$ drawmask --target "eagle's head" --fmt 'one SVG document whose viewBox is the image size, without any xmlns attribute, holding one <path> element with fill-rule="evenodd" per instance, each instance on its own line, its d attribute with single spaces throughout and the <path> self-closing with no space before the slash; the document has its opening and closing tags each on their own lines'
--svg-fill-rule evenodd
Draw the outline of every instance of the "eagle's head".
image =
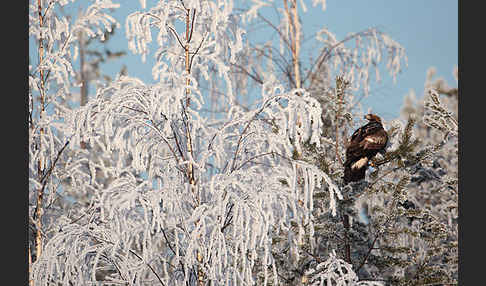
<svg viewBox="0 0 486 286">
<path fill-rule="evenodd" d="M 381 118 L 378 116 L 374 114 L 371 113 L 366 115 L 363 117 L 369 121 L 374 121 L 382 123 L 381 122 Z"/>
</svg>

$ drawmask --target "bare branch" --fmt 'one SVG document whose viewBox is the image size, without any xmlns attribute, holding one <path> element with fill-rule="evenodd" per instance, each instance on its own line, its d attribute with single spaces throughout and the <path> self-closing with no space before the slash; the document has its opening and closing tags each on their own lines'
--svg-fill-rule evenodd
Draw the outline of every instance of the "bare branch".
<svg viewBox="0 0 486 286">
<path fill-rule="evenodd" d="M 166 235 L 164 228 L 161 228 L 163 235 L 167 245 L 168 245 L 169 249 L 174 253 L 175 256 L 176 254 L 176 253 L 172 247 L 171 242 L 170 244 L 169 240 Z"/>
<path fill-rule="evenodd" d="M 225 220 L 222 227 L 221 228 L 221 232 L 224 233 L 224 230 L 231 224 L 233 217 L 232 215 L 230 218 L 231 211 L 232 213 L 232 208 L 234 207 L 234 203 L 230 203 L 230 206 L 228 211 L 225 217 Z"/>
<path fill-rule="evenodd" d="M 179 165 L 180 165 L 180 161 L 171 145 L 168 140 L 162 133 L 158 128 L 155 123 L 151 120 L 149 121 L 153 124 L 149 124 L 143 121 L 136 119 L 136 121 L 154 130 L 164 142 L 166 144 L 170 151 L 173 155 L 176 160 L 177 164 L 176 168 L 181 172 L 184 173 L 180 168 Z"/>
<path fill-rule="evenodd" d="M 164 284 L 160 277 L 151 265 L 147 262 L 145 262 L 143 258 L 134 251 L 132 249 L 128 249 L 129 252 L 135 256 L 141 261 L 145 263 L 156 277 L 160 283 L 160 284 L 165 286 L 165 282 Z M 112 242 L 101 238 L 95 237 L 92 238 L 96 240 L 97 241 L 102 241 L 106 243 L 108 243 L 112 245 L 116 245 Z"/>
<path fill-rule="evenodd" d="M 254 75 L 249 72 L 243 67 L 239 65 L 231 63 L 231 65 L 238 68 L 245 74 L 251 78 L 256 82 L 260 84 L 263 84 L 263 82 L 258 75 Z"/>
<path fill-rule="evenodd" d="M 304 77 L 303 82 L 305 83 L 310 76 L 314 74 L 314 69 L 319 70 L 321 66 L 328 58 L 333 50 L 346 42 L 355 38 L 359 36 L 367 35 L 374 29 L 370 28 L 360 32 L 354 33 L 346 37 L 342 40 L 338 42 L 330 47 L 326 47 L 322 49 L 321 53 L 318 57 L 318 59 L 315 63 L 309 70 L 306 76 Z M 312 77 L 311 86 L 314 79 Z"/>
<path fill-rule="evenodd" d="M 185 46 L 184 45 L 179 38 L 176 31 L 171 27 L 168 24 L 167 26 L 171 31 L 176 38 L 182 48 L 185 49 Z"/>
<path fill-rule="evenodd" d="M 196 9 L 193 9 L 193 13 L 191 23 L 190 34 L 188 39 L 187 40 L 188 43 L 190 43 L 192 38 L 194 28 L 194 24 L 196 12 Z"/>
<path fill-rule="evenodd" d="M 269 155 L 275 155 L 275 152 L 267 152 L 269 153 L 264 153 L 256 155 L 248 159 L 244 162 L 238 167 L 235 169 L 238 170 L 242 168 L 242 167 L 253 160 L 258 158 L 261 157 Z"/>
<path fill-rule="evenodd" d="M 187 11 L 189 9 L 187 9 L 183 0 L 180 0 L 181 3 L 184 9 Z"/>
<path fill-rule="evenodd" d="M 248 122 L 242 132 L 239 137 L 234 155 L 231 166 L 231 171 L 232 173 L 235 169 L 235 165 L 237 157 L 243 137 L 247 131 L 250 125 L 260 113 L 264 110 L 271 99 L 267 99 L 267 101 L 263 103 L 263 105 L 252 117 Z"/>
<path fill-rule="evenodd" d="M 280 39 L 282 39 L 286 45 L 286 46 L 290 51 L 291 49 L 291 44 L 285 35 L 271 22 L 260 14 L 261 13 L 257 13 L 257 16 L 278 33 L 280 37 Z"/>
<path fill-rule="evenodd" d="M 266 52 L 253 45 L 250 45 L 253 49 L 259 52 L 260 54 L 268 59 L 272 60 L 272 61 L 280 70 L 283 74 L 287 75 L 288 78 L 291 85 L 295 86 L 295 81 L 289 68 L 290 64 L 283 55 L 278 52 L 274 52 L 281 58 L 282 61 L 285 65 L 285 67 L 281 65 L 281 63 L 265 53 Z"/>
<path fill-rule="evenodd" d="M 62 148 L 61 148 L 56 157 L 54 161 L 51 165 L 48 171 L 41 177 L 40 182 L 42 185 L 42 187 L 39 192 L 38 205 L 37 203 L 36 208 L 34 212 L 34 219 L 36 219 L 40 217 L 40 210 L 41 206 L 39 203 L 41 203 L 44 191 L 47 184 L 47 182 L 61 154 L 65 149 L 69 143 L 69 141 L 68 140 Z"/>
<path fill-rule="evenodd" d="M 183 153 L 181 149 L 181 147 L 179 143 L 177 134 L 176 134 L 175 130 L 172 125 L 171 123 L 171 128 L 173 132 L 174 137 L 176 145 L 180 155 L 181 155 L 182 160 L 185 160 Z"/>
<path fill-rule="evenodd" d="M 198 47 L 191 57 L 190 59 L 189 68 L 189 72 L 192 68 L 192 65 L 194 57 L 197 55 L 205 39 L 206 35 L 202 38 L 202 39 Z M 192 37 L 192 34 L 191 35 Z"/>
</svg>

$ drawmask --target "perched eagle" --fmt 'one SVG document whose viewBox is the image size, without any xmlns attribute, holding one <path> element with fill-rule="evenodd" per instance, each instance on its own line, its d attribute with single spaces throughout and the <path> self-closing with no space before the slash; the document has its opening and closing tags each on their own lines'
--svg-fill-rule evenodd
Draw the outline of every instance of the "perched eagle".
<svg viewBox="0 0 486 286">
<path fill-rule="evenodd" d="M 345 169 L 344 172 L 344 183 L 355 182 L 364 179 L 366 170 L 369 162 L 378 152 L 383 153 L 385 152 L 385 147 L 388 141 L 388 136 L 382 125 L 380 117 L 374 114 L 368 114 L 363 117 L 369 121 L 367 124 L 357 129 L 352 135 L 346 150 L 346 160 L 344 164 Z"/>
</svg>

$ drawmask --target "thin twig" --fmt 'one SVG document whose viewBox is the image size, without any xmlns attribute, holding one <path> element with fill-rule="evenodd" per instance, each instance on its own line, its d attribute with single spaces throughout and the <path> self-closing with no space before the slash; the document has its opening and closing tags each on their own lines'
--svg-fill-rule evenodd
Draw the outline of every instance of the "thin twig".
<svg viewBox="0 0 486 286">
<path fill-rule="evenodd" d="M 233 217 L 232 215 L 230 218 L 229 216 L 232 210 L 233 206 L 234 208 L 234 203 L 231 203 L 231 204 L 228 211 L 226 216 L 225 219 L 225 220 L 222 227 L 221 228 L 221 232 L 224 233 L 224 231 L 226 228 L 227 227 L 231 224 Z M 227 218 L 229 217 L 229 219 Z"/>
<path fill-rule="evenodd" d="M 63 45 L 60 51 L 59 52 L 60 55 L 65 48 L 66 48 L 67 44 L 70 40 L 72 36 L 73 35 L 69 34 L 64 43 L 63 44 Z M 48 70 L 46 75 L 45 77 L 45 81 L 47 81 L 52 70 L 51 68 L 50 70 Z M 53 62 L 52 65 L 53 65 L 58 61 L 56 60 L 60 57 L 55 57 Z"/>
<path fill-rule="evenodd" d="M 240 169 L 245 165 L 255 159 L 261 157 L 268 155 L 274 155 L 274 154 L 273 150 L 272 152 L 264 153 L 256 155 L 250 158 L 244 162 L 238 167 L 234 170 L 238 170 Z"/>
<path fill-rule="evenodd" d="M 237 156 L 239 152 L 240 146 L 243 139 L 243 137 L 247 131 L 250 125 L 257 116 L 265 109 L 267 104 L 270 100 L 267 100 L 267 101 L 263 103 L 263 105 L 252 117 L 248 122 L 242 132 L 239 137 L 234 155 L 231 166 L 231 171 L 232 173 L 235 169 L 235 167 Z"/>
<path fill-rule="evenodd" d="M 36 208 L 34 212 L 34 219 L 39 219 L 40 217 L 40 212 L 43 195 L 48 179 L 52 173 L 53 170 L 61 154 L 65 149 L 69 143 L 69 141 L 68 140 L 58 153 L 54 161 L 51 165 L 48 171 L 41 177 L 40 182 L 42 185 L 41 189 L 39 191 L 38 202 L 36 206 Z"/>
<path fill-rule="evenodd" d="M 383 175 L 378 178 L 369 185 L 366 187 L 369 189 L 376 183 L 389 174 L 398 170 L 399 169 L 401 168 L 397 167 L 392 169 L 391 169 L 383 174 Z"/>
<path fill-rule="evenodd" d="M 313 259 L 314 257 L 314 261 L 315 259 L 317 263 L 321 263 L 322 261 L 319 257 L 315 255 L 310 252 L 304 247 L 303 249 L 302 247 L 302 250 L 312 257 Z"/>
<path fill-rule="evenodd" d="M 52 0 L 54 1 L 50 1 L 48 5 L 48 6 L 44 12 L 43 18 L 44 17 L 45 17 L 50 9 L 56 1 Z"/>
<path fill-rule="evenodd" d="M 129 252 L 138 258 L 138 259 L 146 264 L 152 272 L 157 278 L 160 283 L 161 284 L 165 286 L 165 285 L 159 276 L 153 268 L 148 262 L 145 262 L 143 258 L 139 256 L 136 252 L 131 249 L 128 249 Z M 116 244 L 112 242 L 101 238 L 95 237 L 93 236 L 92 238 L 97 241 L 100 241 L 111 244 L 111 245 L 115 245 Z"/>
<path fill-rule="evenodd" d="M 348 234 L 350 226 L 349 223 L 349 216 L 345 214 L 344 214 L 342 219 L 343 221 L 343 225 L 345 230 L 344 234 L 345 244 L 345 254 L 346 262 L 347 262 L 352 265 L 351 256 L 351 251 L 350 247 Z"/>
<path fill-rule="evenodd" d="M 157 278 L 160 283 L 165 286 L 165 285 L 159 276 L 153 268 L 149 263 L 144 261 L 142 257 L 140 257 L 137 253 L 130 249 L 129 248 L 129 252 L 133 254 L 148 266 L 149 268 Z"/>
<path fill-rule="evenodd" d="M 42 188 L 38 192 L 36 207 L 33 214 L 34 218 L 33 219 L 35 223 L 37 228 L 36 239 L 36 259 L 38 259 L 42 252 L 42 235 L 41 212 L 43 197 L 45 188 L 47 184 L 49 178 L 61 154 L 70 142 L 68 140 L 58 153 L 57 156 L 48 171 L 42 177 L 40 181 L 42 184 Z"/>
<path fill-rule="evenodd" d="M 261 54 L 258 55 L 261 55 L 272 61 L 280 70 L 283 73 L 288 77 L 290 83 L 295 86 L 295 81 L 289 69 L 290 64 L 282 54 L 280 54 L 277 50 L 274 54 L 274 48 L 272 47 L 269 48 L 272 49 L 272 55 L 277 54 L 285 65 L 285 67 L 281 65 L 282 64 L 269 55 L 266 54 L 265 51 L 251 44 L 250 43 L 250 47 Z"/>
<path fill-rule="evenodd" d="M 194 57 L 197 55 L 205 39 L 206 35 L 205 35 L 201 41 L 198 47 L 194 53 L 192 54 L 189 65 L 189 71 L 191 70 Z"/>
<path fill-rule="evenodd" d="M 254 75 L 249 72 L 243 67 L 242 66 L 231 63 L 231 65 L 236 67 L 238 68 L 248 76 L 258 83 L 261 84 L 263 84 L 263 82 L 260 78 L 258 75 L 258 77 Z"/>
<path fill-rule="evenodd" d="M 122 280 L 127 281 L 125 277 L 122 275 L 121 271 L 115 261 L 111 258 L 104 254 L 101 254 L 101 256 L 113 264 Z M 128 282 L 124 282 L 127 283 L 128 285 Z"/>
<path fill-rule="evenodd" d="M 145 115 L 149 115 L 148 114 L 146 111 L 137 109 L 131 107 L 125 106 L 121 106 L 128 109 L 134 111 L 145 114 Z"/>
<path fill-rule="evenodd" d="M 178 255 L 177 254 L 172 247 L 172 246 L 169 241 L 167 237 L 164 229 L 162 228 L 161 228 L 163 235 L 169 248 L 174 254 L 174 255 Z"/>
<path fill-rule="evenodd" d="M 378 235 L 376 235 L 372 243 L 367 252 L 367 253 L 361 263 L 358 267 L 356 271 L 357 274 L 359 271 L 366 262 L 371 252 L 374 248 L 374 246 L 376 242 L 379 237 L 379 233 Z"/>
<path fill-rule="evenodd" d="M 193 13 L 191 23 L 191 27 L 190 34 L 187 40 L 188 43 L 190 43 L 192 38 L 194 27 L 194 23 L 195 19 L 196 9 L 193 9 Z"/>
<path fill-rule="evenodd" d="M 185 48 L 184 45 L 179 38 L 176 31 L 171 27 L 168 24 L 167 26 L 171 31 L 174 35 L 179 43 L 183 49 Z"/>
<path fill-rule="evenodd" d="M 284 42 L 289 50 L 291 50 L 291 45 L 287 38 L 280 30 L 267 19 L 264 17 L 259 13 L 257 13 L 257 16 L 264 21 L 264 22 L 278 33 L 280 37 Z"/>
<path fill-rule="evenodd" d="M 188 10 L 185 5 L 183 1 L 184 0 L 180 0 L 180 1 L 182 5 L 185 10 Z"/>
<path fill-rule="evenodd" d="M 135 121 L 137 121 L 142 124 L 154 130 L 164 142 L 167 146 L 172 154 L 176 160 L 177 165 L 179 165 L 175 167 L 180 171 L 182 172 L 182 170 L 178 167 L 180 165 L 180 161 L 176 153 L 172 147 L 168 140 L 162 133 L 158 128 L 155 123 L 151 120 L 149 121 L 153 124 L 149 124 L 144 121 L 136 119 Z"/>
<path fill-rule="evenodd" d="M 185 161 L 185 158 L 181 149 L 181 147 L 179 143 L 177 134 L 176 134 L 175 130 L 172 125 L 171 123 L 171 128 L 173 132 L 174 137 L 177 149 L 178 149 L 179 154 L 180 154 L 183 161 Z"/>
<path fill-rule="evenodd" d="M 318 57 L 319 60 L 312 66 L 302 82 L 306 82 L 309 77 L 309 76 L 313 75 L 314 68 L 315 68 L 319 69 L 323 63 L 331 53 L 334 49 L 338 47 L 344 43 L 358 36 L 360 36 L 368 34 L 372 29 L 366 29 L 366 30 L 352 34 L 346 37 L 342 40 L 338 42 L 331 46 L 332 47 L 322 49 L 321 53 Z M 312 86 L 312 83 L 314 79 L 314 77 L 313 77 L 310 85 Z"/>
<path fill-rule="evenodd" d="M 44 180 L 48 180 L 47 179 L 51 174 L 60 156 L 70 142 L 69 139 L 60 150 L 57 155 L 54 161 L 51 165 L 47 173 L 43 175 L 42 179 L 41 177 L 41 182 L 44 182 Z"/>
<path fill-rule="evenodd" d="M 390 212 L 386 220 L 383 224 L 383 228 L 376 234 L 374 239 L 365 256 L 358 268 L 357 267 L 356 273 L 360 272 L 359 271 L 363 266 L 366 262 L 371 252 L 374 248 L 374 246 L 378 239 L 384 232 L 384 230 L 387 225 L 390 221 L 392 217 L 392 213 L 394 209 L 396 204 L 395 203 L 391 209 L 390 207 Z"/>
</svg>

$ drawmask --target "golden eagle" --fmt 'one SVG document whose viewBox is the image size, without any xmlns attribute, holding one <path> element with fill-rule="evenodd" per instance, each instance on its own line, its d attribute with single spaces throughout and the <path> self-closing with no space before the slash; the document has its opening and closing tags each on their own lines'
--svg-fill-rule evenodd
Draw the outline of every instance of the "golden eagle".
<svg viewBox="0 0 486 286">
<path fill-rule="evenodd" d="M 367 124 L 357 129 L 352 135 L 346 150 L 346 160 L 344 164 L 344 184 L 361 180 L 365 178 L 365 174 L 369 161 L 379 152 L 383 154 L 385 151 L 385 147 L 388 141 L 388 135 L 384 129 L 379 116 L 370 113 L 363 117 L 369 121 Z"/>
</svg>

